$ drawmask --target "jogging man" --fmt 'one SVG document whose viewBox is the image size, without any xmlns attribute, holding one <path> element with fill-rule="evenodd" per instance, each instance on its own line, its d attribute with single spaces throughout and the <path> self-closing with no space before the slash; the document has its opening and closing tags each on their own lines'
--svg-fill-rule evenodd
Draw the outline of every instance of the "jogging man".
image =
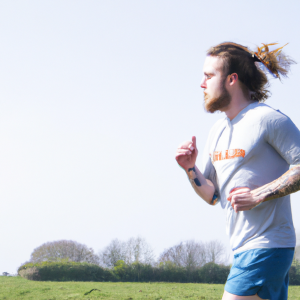
<svg viewBox="0 0 300 300">
<path fill-rule="evenodd" d="M 300 164 L 300 132 L 290 119 L 282 113 L 263 103 L 268 97 L 268 79 L 262 68 L 272 73 L 275 77 L 286 76 L 293 61 L 281 52 L 281 48 L 270 52 L 269 46 L 274 44 L 265 45 L 253 52 L 242 45 L 226 42 L 209 49 L 204 65 L 204 77 L 200 85 L 204 90 L 204 105 L 207 112 L 224 111 L 227 117 L 218 121 L 210 131 L 203 157 L 203 172 L 200 172 L 195 164 L 198 152 L 195 137 L 179 146 L 176 153 L 176 161 L 186 172 L 193 188 L 198 195 L 209 204 L 214 205 L 219 201 L 226 214 L 226 231 L 230 238 L 230 244 L 234 254 L 233 266 L 228 277 L 223 296 L 223 300 L 246 299 L 261 299 L 282 300 L 287 299 L 288 289 L 288 272 L 293 259 L 295 243 L 295 233 L 291 213 L 290 194 L 300 189 L 300 165 L 289 170 L 290 165 Z"/>
</svg>

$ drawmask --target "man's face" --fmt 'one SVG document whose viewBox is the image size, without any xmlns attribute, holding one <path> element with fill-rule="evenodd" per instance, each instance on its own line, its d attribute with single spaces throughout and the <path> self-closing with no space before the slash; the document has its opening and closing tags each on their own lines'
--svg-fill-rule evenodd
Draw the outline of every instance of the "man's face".
<svg viewBox="0 0 300 300">
<path fill-rule="evenodd" d="M 223 76 L 222 71 L 223 62 L 219 57 L 211 56 L 207 56 L 205 60 L 203 69 L 204 75 L 203 79 L 200 86 L 204 89 L 204 104 L 205 110 L 211 113 L 218 111 L 223 111 L 230 104 L 231 98 L 230 94 L 228 92 L 225 87 L 225 83 L 226 77 Z"/>
</svg>

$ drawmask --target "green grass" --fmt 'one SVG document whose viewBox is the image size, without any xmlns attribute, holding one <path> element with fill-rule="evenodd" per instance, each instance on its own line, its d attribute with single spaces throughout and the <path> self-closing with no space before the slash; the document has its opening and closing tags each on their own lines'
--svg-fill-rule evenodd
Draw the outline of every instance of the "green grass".
<svg viewBox="0 0 300 300">
<path fill-rule="evenodd" d="M 0 276 L 0 300 L 29 299 L 47 300 L 70 299 L 116 299 L 120 300 L 139 299 L 163 300 L 184 299 L 206 299 L 221 299 L 224 286 L 220 284 L 194 284 L 172 283 L 140 283 L 88 282 L 46 282 L 30 281 L 20 277 L 4 277 Z M 300 286 L 291 286 L 289 290 L 289 299 L 300 299 Z M 93 289 L 97 289 L 101 291 L 94 291 L 87 295 L 83 295 Z"/>
</svg>

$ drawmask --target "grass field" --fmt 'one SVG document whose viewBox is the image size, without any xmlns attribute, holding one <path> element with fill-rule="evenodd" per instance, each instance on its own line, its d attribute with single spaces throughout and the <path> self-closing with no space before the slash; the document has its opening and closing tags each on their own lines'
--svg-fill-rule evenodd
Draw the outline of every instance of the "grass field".
<svg viewBox="0 0 300 300">
<path fill-rule="evenodd" d="M 0 300 L 29 299 L 47 300 L 70 299 L 118 299 L 122 300 L 137 299 L 149 299 L 153 300 L 168 299 L 221 299 L 223 292 L 223 285 L 215 284 L 194 284 L 172 283 L 116 283 L 110 282 L 106 283 L 98 282 L 43 282 L 31 281 L 18 277 L 4 277 L 0 276 Z M 300 286 L 291 286 L 289 290 L 289 299 L 300 299 Z M 93 289 L 97 289 L 86 295 L 84 295 Z"/>
</svg>

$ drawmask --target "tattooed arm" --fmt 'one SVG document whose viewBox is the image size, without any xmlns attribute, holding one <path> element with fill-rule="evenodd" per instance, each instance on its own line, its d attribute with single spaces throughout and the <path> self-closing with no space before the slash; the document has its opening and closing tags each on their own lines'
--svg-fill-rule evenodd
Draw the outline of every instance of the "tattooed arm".
<svg viewBox="0 0 300 300">
<path fill-rule="evenodd" d="M 191 184 L 196 193 L 204 200 L 209 204 L 211 205 L 215 205 L 217 201 L 217 197 L 215 195 L 215 189 L 213 184 L 210 180 L 206 179 L 203 175 L 199 170 L 196 165 L 194 167 L 190 168 L 186 171 Z"/>
<path fill-rule="evenodd" d="M 249 210 L 260 204 L 260 203 L 291 194 L 300 190 L 300 165 L 299 165 L 292 168 L 277 179 L 270 183 L 258 188 L 251 191 L 249 188 L 242 188 L 231 192 L 227 200 L 230 201 L 232 206 L 236 212 L 241 211 Z"/>
<path fill-rule="evenodd" d="M 192 186 L 197 194 L 204 200 L 209 204 L 214 205 L 217 201 L 215 194 L 215 189 L 213 183 L 209 180 L 204 177 L 195 164 L 198 152 L 196 145 L 196 138 L 192 136 L 192 141 L 185 142 L 178 147 L 175 158 L 176 158 L 177 162 L 186 172 Z"/>
</svg>

